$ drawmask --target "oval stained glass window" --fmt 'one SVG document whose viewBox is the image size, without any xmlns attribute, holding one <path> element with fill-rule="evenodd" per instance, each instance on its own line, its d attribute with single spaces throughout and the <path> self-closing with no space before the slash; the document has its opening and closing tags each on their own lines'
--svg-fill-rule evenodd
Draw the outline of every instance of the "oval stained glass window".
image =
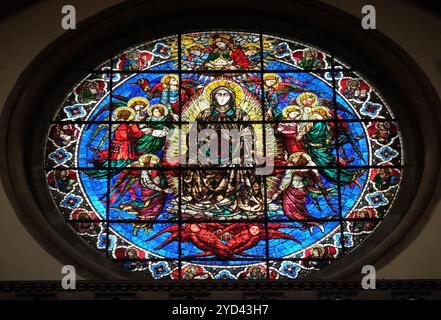
<svg viewBox="0 0 441 320">
<path fill-rule="evenodd" d="M 398 126 L 391 111 L 376 89 L 356 70 L 325 52 L 308 44 L 267 35 L 239 32 L 220 31 L 182 34 L 144 43 L 128 49 L 106 61 L 76 84 L 66 96 L 48 131 L 45 164 L 48 187 L 60 213 L 75 232 L 97 250 L 129 272 L 150 279 L 293 279 L 307 276 L 339 260 L 366 238 L 386 216 L 398 191 L 402 174 L 402 145 Z"/>
</svg>

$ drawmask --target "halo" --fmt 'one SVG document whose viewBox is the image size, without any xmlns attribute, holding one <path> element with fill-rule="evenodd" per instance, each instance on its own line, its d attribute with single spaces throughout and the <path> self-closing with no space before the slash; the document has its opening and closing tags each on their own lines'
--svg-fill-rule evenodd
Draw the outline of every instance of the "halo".
<svg viewBox="0 0 441 320">
<path fill-rule="evenodd" d="M 159 163 L 160 161 L 159 157 L 153 154 L 145 154 L 141 156 L 140 156 L 138 160 L 138 162 L 139 162 L 145 165 L 150 166 L 151 160 L 154 159 Z"/>
<path fill-rule="evenodd" d="M 376 214 L 369 210 L 366 210 L 371 208 L 367 208 L 365 207 L 354 211 L 354 214 L 355 212 L 357 216 L 355 217 L 360 218 L 373 218 L 375 215 Z M 361 214 L 363 214 L 363 217 L 361 217 Z"/>
<path fill-rule="evenodd" d="M 148 107 L 147 112 L 150 117 L 152 117 L 152 110 L 156 108 L 159 108 L 163 110 L 164 117 L 168 115 L 168 109 L 165 105 L 161 104 L 155 104 Z"/>
<path fill-rule="evenodd" d="M 263 80 L 266 81 L 264 80 L 269 80 L 273 79 L 277 81 L 277 83 L 280 83 L 282 80 L 280 76 L 276 73 L 265 73 L 263 76 Z"/>
<path fill-rule="evenodd" d="M 290 113 L 295 110 L 300 112 L 300 107 L 295 105 L 287 105 L 282 111 L 282 117 L 286 119 L 289 118 L 289 113 Z"/>
<path fill-rule="evenodd" d="M 164 76 L 161 79 L 161 83 L 164 84 L 169 84 L 170 80 L 168 79 L 173 78 L 175 79 L 175 80 L 179 82 L 179 78 L 178 75 L 174 74 L 168 74 Z"/>
<path fill-rule="evenodd" d="M 136 105 L 138 104 L 142 104 L 146 106 L 140 110 L 145 111 L 149 106 L 149 101 L 146 99 L 142 97 L 136 97 L 131 99 L 130 99 L 127 104 L 128 107 L 132 108 Z"/>
<path fill-rule="evenodd" d="M 126 111 L 130 113 L 130 115 L 128 119 L 125 119 L 125 121 L 128 121 L 133 120 L 133 119 L 135 115 L 135 111 L 133 109 L 126 106 L 122 107 L 118 107 L 118 108 L 114 110 L 114 117 L 117 119 L 119 119 L 119 113 L 123 111 Z"/>
<path fill-rule="evenodd" d="M 316 249 L 320 251 L 320 254 L 324 254 L 325 252 L 325 248 L 319 245 L 315 245 L 310 248 L 311 253 L 314 249 Z"/>
<path fill-rule="evenodd" d="M 303 155 L 308 161 L 308 165 L 312 160 L 312 159 L 310 155 L 304 152 L 295 152 L 290 155 L 289 156 L 288 160 L 291 162 L 294 157 L 298 155 Z"/>
<path fill-rule="evenodd" d="M 191 50 L 192 48 L 196 47 L 200 49 L 202 50 L 200 51 L 204 51 L 206 49 L 204 45 L 203 44 L 192 42 L 194 43 L 190 43 L 185 47 L 185 51 L 188 57 L 189 54 L 190 56 Z"/>
<path fill-rule="evenodd" d="M 204 98 L 206 101 L 210 101 L 211 97 L 213 91 L 221 87 L 225 87 L 233 91 L 235 95 L 235 102 L 236 106 L 240 104 L 242 101 L 244 97 L 244 92 L 241 86 L 238 84 L 232 81 L 228 80 L 215 80 L 207 85 L 204 90 L 203 94 Z"/>
<path fill-rule="evenodd" d="M 251 43 L 246 43 L 241 46 L 246 49 L 253 48 L 257 49 L 257 51 L 260 51 L 260 45 L 256 43 L 250 42 Z"/>
<path fill-rule="evenodd" d="M 302 92 L 296 99 L 296 101 L 299 106 L 301 106 L 301 100 L 305 99 L 303 98 L 309 98 L 307 97 L 313 98 L 312 108 L 318 104 L 318 96 L 315 94 L 311 92 Z"/>
<path fill-rule="evenodd" d="M 316 49 L 311 47 L 308 47 L 304 49 L 303 52 L 304 53 L 308 52 L 312 52 L 315 57 L 319 56 L 318 55 L 318 53 Z"/>
<path fill-rule="evenodd" d="M 212 34 L 209 40 L 209 45 L 212 46 L 220 39 L 221 40 L 228 43 L 228 45 L 232 45 L 234 44 L 234 40 L 232 38 L 229 34 L 222 33 L 218 34 Z"/>
<path fill-rule="evenodd" d="M 315 106 L 317 107 L 313 107 L 311 110 L 312 113 L 319 113 L 320 115 L 320 111 L 324 111 L 327 115 L 328 118 L 332 117 L 331 116 L 330 110 L 327 108 L 320 106 Z"/>
</svg>

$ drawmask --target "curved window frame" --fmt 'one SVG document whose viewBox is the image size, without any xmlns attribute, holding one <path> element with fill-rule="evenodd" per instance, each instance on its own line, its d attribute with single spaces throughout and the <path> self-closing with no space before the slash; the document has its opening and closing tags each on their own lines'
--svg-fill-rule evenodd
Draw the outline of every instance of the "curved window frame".
<svg viewBox="0 0 441 320">
<path fill-rule="evenodd" d="M 193 1 L 180 4 L 172 2 L 130 4 L 126 3 L 110 8 L 78 25 L 77 31 L 67 33 L 49 46 L 30 65 L 21 76 L 9 97 L 2 115 L 2 177 L 6 190 L 17 213 L 28 230 L 55 256 L 77 266 L 80 270 L 101 278 L 116 279 L 125 279 L 126 275 L 109 260 L 78 239 L 77 235 L 68 227 L 53 205 L 46 187 L 43 163 L 47 126 L 66 93 L 78 79 L 100 62 L 117 52 L 143 41 L 147 41 L 175 34 L 177 29 L 182 33 L 204 30 L 236 30 L 271 34 L 312 44 L 346 61 L 365 76 L 382 94 L 393 110 L 400 126 L 404 146 L 405 168 L 400 191 L 388 215 L 371 236 L 360 244 L 356 250 L 330 266 L 313 274 L 309 279 L 344 279 L 360 272 L 362 266 L 368 264 L 383 265 L 396 254 L 402 245 L 398 245 L 426 213 L 439 171 L 439 153 L 427 153 L 428 148 L 440 145 L 437 130 L 438 119 L 430 112 L 435 108 L 441 109 L 441 103 L 429 81 L 408 55 L 377 31 L 363 31 L 358 20 L 323 4 L 274 2 L 270 7 L 264 7 L 262 2 L 254 8 L 228 0 L 218 4 L 207 4 L 202 1 Z M 240 286 L 242 281 L 234 281 L 232 286 Z M 309 18 L 312 11 L 316 16 L 312 22 Z"/>
</svg>

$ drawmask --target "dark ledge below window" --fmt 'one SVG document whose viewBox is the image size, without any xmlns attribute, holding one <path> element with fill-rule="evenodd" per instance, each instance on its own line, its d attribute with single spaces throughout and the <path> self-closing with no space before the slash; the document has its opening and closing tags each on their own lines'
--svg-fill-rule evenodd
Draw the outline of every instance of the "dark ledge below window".
<svg viewBox="0 0 441 320">
<path fill-rule="evenodd" d="M 434 300 L 441 299 L 441 280 L 381 280 L 376 283 L 376 290 L 363 290 L 360 281 L 304 281 L 282 282 L 248 282 L 244 283 L 218 282 L 176 282 L 165 284 L 159 282 L 155 283 L 128 281 L 78 281 L 76 290 L 64 290 L 61 285 L 61 281 L 10 281 L 0 282 L 0 299 L 66 300 L 73 299 L 98 300 L 142 300 L 157 299 L 180 300 L 215 300 L 220 299 L 237 300 L 282 300 L 289 299 L 312 300 L 362 300 L 366 299 L 397 300 Z M 238 289 L 242 291 L 233 291 Z"/>
</svg>

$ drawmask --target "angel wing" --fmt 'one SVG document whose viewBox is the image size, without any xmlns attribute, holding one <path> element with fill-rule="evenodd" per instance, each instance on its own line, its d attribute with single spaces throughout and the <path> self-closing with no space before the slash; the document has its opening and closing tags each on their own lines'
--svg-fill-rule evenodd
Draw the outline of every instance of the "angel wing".
<svg viewBox="0 0 441 320">
<path fill-rule="evenodd" d="M 261 79 L 257 77 L 251 76 L 248 77 L 242 80 L 241 81 L 246 88 L 251 92 L 258 94 L 260 83 L 261 85 Z"/>
<path fill-rule="evenodd" d="M 311 82 L 309 81 L 299 81 L 293 77 L 289 76 L 288 76 L 284 78 L 284 79 L 275 90 L 278 96 L 281 96 L 281 100 L 286 99 L 291 92 L 295 92 L 295 93 L 308 91 L 316 94 L 320 94 L 321 92 L 315 90 L 307 89 L 306 90 L 306 86 Z"/>
<path fill-rule="evenodd" d="M 90 137 L 89 141 L 87 142 L 87 146 L 91 146 L 93 141 L 105 130 L 107 130 L 104 135 L 100 140 L 96 148 L 95 147 L 96 151 L 99 151 L 103 145 L 108 139 L 109 133 L 108 124 L 104 123 L 99 123 L 96 127 Z M 96 121 L 106 112 L 110 113 L 111 105 L 107 103 L 107 105 L 97 112 L 90 120 L 90 122 Z M 128 103 L 129 99 L 125 97 L 119 95 L 113 94 L 112 97 L 116 100 L 115 104 L 123 104 Z M 105 122 L 109 120 L 109 115 L 102 117 L 100 121 Z M 85 130 L 87 130 L 93 125 L 93 123 L 89 123 L 85 126 Z"/>
<path fill-rule="evenodd" d="M 325 188 L 321 179 L 319 175 L 313 170 L 308 170 L 306 173 L 306 177 L 308 180 L 308 190 L 312 193 L 319 193 L 323 196 L 331 210 L 337 215 L 338 211 L 333 205 L 329 197 L 329 195 L 333 190 L 333 188 Z M 314 196 L 311 196 L 312 199 L 316 207 L 321 211 L 323 211 L 320 206 L 317 200 Z"/>
<path fill-rule="evenodd" d="M 127 171 L 123 171 L 112 185 L 109 190 L 109 194 L 111 198 L 111 203 L 117 202 L 121 200 L 131 189 L 134 184 L 139 180 L 139 171 L 134 171 L 131 170 Z M 105 195 L 100 198 L 101 201 L 108 195 Z"/>
<path fill-rule="evenodd" d="M 355 117 L 356 116 L 352 111 L 345 107 L 341 104 L 337 102 L 336 101 L 335 105 L 332 99 L 324 98 L 319 98 L 319 104 L 332 110 L 343 112 Z"/>
<path fill-rule="evenodd" d="M 202 89 L 201 85 L 202 84 L 194 79 L 188 78 L 184 78 L 186 79 L 181 79 L 181 83 L 182 91 L 181 93 L 182 103 L 186 103 L 188 99 L 192 96 L 200 89 Z"/>
<path fill-rule="evenodd" d="M 236 234 L 242 231 L 242 230 L 247 228 L 246 224 L 238 223 L 236 223 L 228 226 L 222 229 L 218 234 L 219 235 L 221 235 L 227 232 L 229 232 L 235 234 Z"/>
<path fill-rule="evenodd" d="M 344 137 L 347 143 L 349 143 L 360 158 L 364 163 L 365 161 L 363 155 L 355 142 L 363 137 L 362 136 L 358 137 L 354 137 L 350 132 L 348 125 L 344 122 L 340 122 L 338 125 L 340 138 Z M 338 103 L 334 104 L 332 100 L 325 98 L 320 98 L 319 100 L 321 105 L 326 107 L 334 112 L 339 111 L 344 112 L 356 117 L 356 115 L 351 111 L 349 109 Z M 343 119 L 338 113 L 337 115 L 338 121 Z M 332 122 L 331 125 L 335 125 Z"/>
<path fill-rule="evenodd" d="M 160 98 L 164 89 L 164 85 L 161 83 L 156 83 L 158 84 L 154 85 L 151 89 L 150 86 L 148 91 L 144 91 L 148 94 L 148 100 L 150 100 L 154 98 Z"/>
</svg>

